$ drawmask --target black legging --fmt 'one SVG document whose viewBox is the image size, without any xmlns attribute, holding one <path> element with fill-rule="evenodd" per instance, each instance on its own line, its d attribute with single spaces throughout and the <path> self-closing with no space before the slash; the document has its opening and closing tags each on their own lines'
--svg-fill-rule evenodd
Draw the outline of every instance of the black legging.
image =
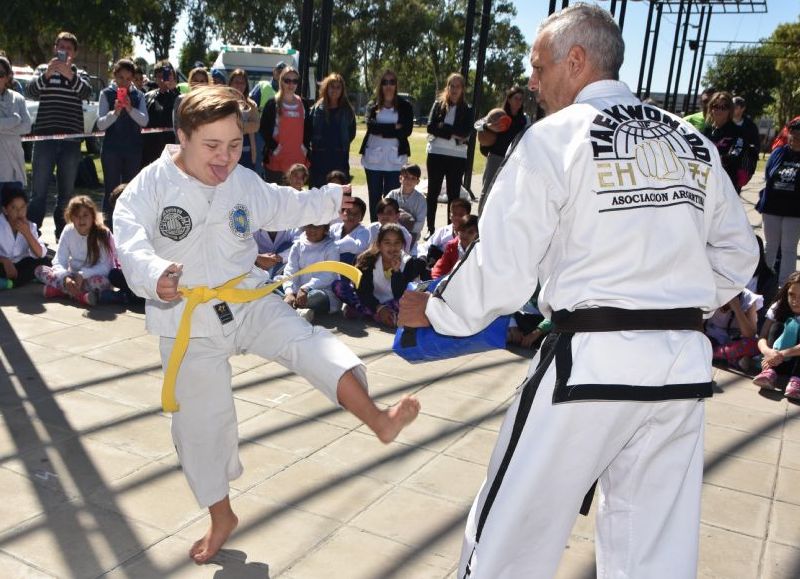
<svg viewBox="0 0 800 579">
<path fill-rule="evenodd" d="M 433 233 L 435 229 L 435 222 L 438 198 L 441 191 L 443 178 L 447 177 L 447 191 L 448 203 L 459 198 L 464 174 L 466 167 L 466 159 L 452 156 L 430 153 L 427 158 L 426 164 L 428 176 L 427 209 L 427 225 L 429 233 Z"/>
<path fill-rule="evenodd" d="M 15 287 L 21 286 L 33 280 L 35 268 L 41 265 L 52 266 L 51 258 L 45 257 L 39 258 L 27 257 L 13 264 L 17 271 L 17 277 L 13 281 Z M 5 269 L 0 263 L 0 277 L 7 278 Z"/>
</svg>

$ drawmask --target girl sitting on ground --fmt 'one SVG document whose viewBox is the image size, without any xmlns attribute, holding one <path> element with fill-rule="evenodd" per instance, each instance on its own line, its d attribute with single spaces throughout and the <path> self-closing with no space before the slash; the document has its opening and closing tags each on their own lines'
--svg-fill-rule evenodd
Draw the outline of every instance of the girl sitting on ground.
<svg viewBox="0 0 800 579">
<path fill-rule="evenodd" d="M 38 266 L 35 271 L 36 278 L 44 284 L 44 298 L 69 297 L 84 305 L 96 305 L 100 299 L 102 291 L 111 289 L 111 284 L 108 278 L 109 273 L 116 265 L 114 240 L 110 231 L 104 224 L 93 201 L 88 196 L 80 195 L 71 199 L 65 211 L 65 218 L 68 223 L 61 235 L 53 266 Z"/>
<path fill-rule="evenodd" d="M 348 280 L 338 280 L 332 285 L 337 297 L 345 303 L 344 317 L 352 318 L 363 316 L 371 318 L 379 324 L 391 328 L 396 327 L 399 308 L 399 300 L 406 289 L 409 282 L 416 280 L 425 269 L 425 260 L 411 257 L 403 251 L 405 240 L 399 225 L 388 223 L 380 228 L 375 243 L 357 257 L 355 266 L 362 272 L 361 282 L 357 290 Z"/>
<path fill-rule="evenodd" d="M 790 376 L 784 394 L 788 398 L 800 401 L 800 345 L 800 330 L 800 272 L 792 272 L 779 291 L 775 303 L 768 309 L 758 342 L 758 348 L 763 357 L 761 364 L 762 371 L 753 379 L 754 384 L 765 389 L 780 389 L 778 378 L 782 376 Z"/>
<path fill-rule="evenodd" d="M 27 219 L 27 196 L 23 188 L 10 184 L 4 184 L 2 191 L 2 215 L 0 219 L 0 289 L 7 289 L 25 284 L 33 279 L 35 268 L 41 265 L 50 265 L 50 260 L 46 255 L 46 248 L 40 236 L 36 225 Z"/>
</svg>

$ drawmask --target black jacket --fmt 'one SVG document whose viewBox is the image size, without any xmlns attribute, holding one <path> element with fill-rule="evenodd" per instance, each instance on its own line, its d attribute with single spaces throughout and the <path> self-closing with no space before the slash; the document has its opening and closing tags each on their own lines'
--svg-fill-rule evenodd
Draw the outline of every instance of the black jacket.
<svg viewBox="0 0 800 579">
<path fill-rule="evenodd" d="M 461 104 L 457 107 L 453 126 L 444 124 L 446 112 L 438 100 L 433 103 L 430 113 L 427 128 L 428 133 L 441 138 L 448 139 L 454 136 L 467 141 L 473 130 L 474 117 L 471 105 L 465 102 Z"/>
<path fill-rule="evenodd" d="M 381 124 L 376 121 L 376 117 L 378 110 L 378 106 L 373 103 L 369 103 L 366 110 L 365 119 L 367 126 L 367 130 L 358 154 L 364 155 L 369 137 L 372 134 L 385 138 L 396 138 L 398 141 L 398 155 L 410 155 L 410 145 L 408 139 L 413 129 L 413 110 L 411 106 L 405 99 L 398 97 L 396 106 L 398 114 L 398 124 L 402 126 L 398 129 L 394 124 Z"/>
</svg>

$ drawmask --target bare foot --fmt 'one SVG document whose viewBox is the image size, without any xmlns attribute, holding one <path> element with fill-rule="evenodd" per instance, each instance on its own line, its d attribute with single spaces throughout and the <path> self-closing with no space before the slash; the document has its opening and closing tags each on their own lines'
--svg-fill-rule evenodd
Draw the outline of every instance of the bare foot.
<svg viewBox="0 0 800 579">
<path fill-rule="evenodd" d="M 238 524 L 238 519 L 231 509 L 228 497 L 208 508 L 211 515 L 211 524 L 205 536 L 194 543 L 189 552 L 190 558 L 198 565 L 206 563 L 216 555 Z"/>
<path fill-rule="evenodd" d="M 398 403 L 388 409 L 381 412 L 381 416 L 376 422 L 374 430 L 376 435 L 382 443 L 388 443 L 393 441 L 404 428 L 416 419 L 420 409 L 420 403 L 415 397 L 406 395 L 402 397 Z"/>
</svg>

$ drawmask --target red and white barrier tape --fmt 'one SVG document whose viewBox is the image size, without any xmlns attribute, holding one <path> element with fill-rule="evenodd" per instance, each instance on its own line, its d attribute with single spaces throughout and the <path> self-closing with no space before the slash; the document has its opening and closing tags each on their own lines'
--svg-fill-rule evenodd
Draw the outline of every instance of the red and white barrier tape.
<svg viewBox="0 0 800 579">
<path fill-rule="evenodd" d="M 28 135 L 21 138 L 21 142 L 33 142 L 55 140 L 77 139 L 91 137 L 101 137 L 105 135 L 105 131 L 94 131 L 96 132 L 84 133 L 72 133 L 64 134 L 42 135 Z M 147 134 L 168 132 L 172 132 L 175 130 L 169 126 L 165 128 L 143 128 L 141 131 L 142 134 Z"/>
</svg>

